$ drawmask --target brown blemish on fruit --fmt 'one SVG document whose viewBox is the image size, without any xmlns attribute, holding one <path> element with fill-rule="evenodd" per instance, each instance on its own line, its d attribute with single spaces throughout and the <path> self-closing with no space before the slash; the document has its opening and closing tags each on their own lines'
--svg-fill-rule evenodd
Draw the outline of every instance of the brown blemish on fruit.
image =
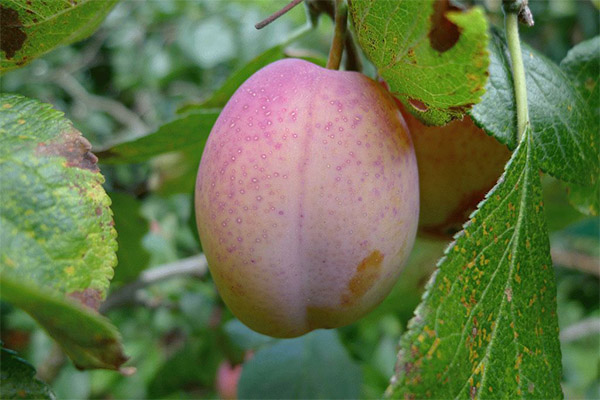
<svg viewBox="0 0 600 400">
<path fill-rule="evenodd" d="M 83 137 L 76 129 L 72 128 L 63 132 L 59 139 L 46 143 L 39 143 L 36 151 L 36 155 L 41 156 L 59 156 L 65 158 L 67 166 L 90 170 L 97 173 L 99 170 L 96 164 L 98 160 L 96 156 L 91 151 L 91 145 L 88 140 Z"/>
<path fill-rule="evenodd" d="M 352 305 L 355 301 L 359 299 L 372 287 L 379 277 L 381 272 L 381 266 L 384 256 L 379 250 L 375 250 L 359 263 L 353 276 L 348 284 L 347 290 L 341 295 L 341 305 L 346 307 Z M 334 328 L 343 325 L 344 321 L 339 319 L 340 315 L 336 308 L 330 307 L 306 306 L 306 320 L 309 330 L 320 329 L 320 328 L 327 329 Z"/>
<path fill-rule="evenodd" d="M 460 37 L 460 28 L 448 19 L 446 15 L 448 11 L 456 11 L 460 9 L 446 0 L 433 2 L 433 13 L 430 18 L 431 28 L 428 34 L 428 37 L 432 48 L 441 53 L 449 50 L 457 43 Z"/>
<path fill-rule="evenodd" d="M 343 305 L 348 305 L 352 303 L 357 299 L 361 298 L 374 284 L 378 278 L 381 272 L 381 266 L 384 256 L 379 250 L 374 250 L 373 252 L 359 263 L 353 276 L 348 284 L 348 291 L 342 295 L 341 301 Z"/>
<path fill-rule="evenodd" d="M 5 52 L 6 58 L 11 59 L 17 51 L 21 49 L 27 37 L 22 28 L 23 26 L 19 18 L 18 12 L 11 8 L 0 6 L 0 49 Z"/>
</svg>

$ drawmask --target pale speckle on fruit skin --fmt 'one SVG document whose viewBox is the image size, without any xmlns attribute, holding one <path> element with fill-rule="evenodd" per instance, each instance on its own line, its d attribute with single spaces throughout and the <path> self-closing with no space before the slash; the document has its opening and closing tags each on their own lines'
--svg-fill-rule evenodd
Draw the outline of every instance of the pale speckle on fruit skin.
<svg viewBox="0 0 600 400">
<path fill-rule="evenodd" d="M 210 135 L 200 165 L 196 189 L 196 210 L 200 236 L 219 292 L 234 314 L 253 329 L 275 336 L 293 337 L 319 327 L 311 323 L 307 311 L 323 313 L 326 309 L 330 327 L 345 325 L 371 309 L 387 295 L 412 247 L 418 215 L 418 175 L 410 137 L 402 129 L 402 121 L 391 98 L 373 81 L 357 73 L 326 70 L 301 60 L 281 60 L 259 71 L 241 86 L 223 110 Z M 381 272 L 351 305 L 342 306 L 342 300 L 348 298 L 348 287 L 360 263 L 376 250 L 381 255 Z"/>
</svg>

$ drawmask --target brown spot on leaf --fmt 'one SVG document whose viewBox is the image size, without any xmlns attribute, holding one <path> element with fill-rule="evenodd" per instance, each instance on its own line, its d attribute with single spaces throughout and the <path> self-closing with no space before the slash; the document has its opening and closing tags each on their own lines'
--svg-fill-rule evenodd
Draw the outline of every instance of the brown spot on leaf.
<svg viewBox="0 0 600 400">
<path fill-rule="evenodd" d="M 70 130 L 63 132 L 61 136 L 56 140 L 46 143 L 40 143 L 35 151 L 38 156 L 57 156 L 64 157 L 67 162 L 67 166 L 85 169 L 89 170 L 93 172 L 98 172 L 99 170 L 96 164 L 98 159 L 91 151 L 91 145 L 88 140 L 83 137 L 76 129 L 72 128 Z"/>
<path fill-rule="evenodd" d="M 421 112 L 425 112 L 428 111 L 429 107 L 426 104 L 419 100 L 410 98 L 408 100 L 409 104 L 417 110 Z"/>
<path fill-rule="evenodd" d="M 433 13 L 430 18 L 431 28 L 428 34 L 428 37 L 432 48 L 441 53 L 449 50 L 458 42 L 460 35 L 460 28 L 448 19 L 446 15 L 448 11 L 456 11 L 461 9 L 454 5 L 448 0 L 433 1 Z"/>
<path fill-rule="evenodd" d="M 22 28 L 23 26 L 19 18 L 18 12 L 11 8 L 0 6 L 0 49 L 4 51 L 7 59 L 11 59 L 17 51 L 21 49 L 27 37 Z"/>
<path fill-rule="evenodd" d="M 371 254 L 362 260 L 356 268 L 356 270 L 348 285 L 348 292 L 344 293 L 341 300 L 343 305 L 348 305 L 352 303 L 357 299 L 361 298 L 374 284 L 381 272 L 381 266 L 384 256 L 379 250 L 374 250 Z"/>
<path fill-rule="evenodd" d="M 448 107 L 448 111 L 455 114 L 464 114 L 471 109 L 474 105 L 474 103 L 469 103 L 465 104 Z"/>
<path fill-rule="evenodd" d="M 88 288 L 83 291 L 76 291 L 69 294 L 69 296 L 79 302 L 83 305 L 96 311 L 98 310 L 100 305 L 102 301 L 102 297 L 99 290 L 93 289 Z"/>
</svg>

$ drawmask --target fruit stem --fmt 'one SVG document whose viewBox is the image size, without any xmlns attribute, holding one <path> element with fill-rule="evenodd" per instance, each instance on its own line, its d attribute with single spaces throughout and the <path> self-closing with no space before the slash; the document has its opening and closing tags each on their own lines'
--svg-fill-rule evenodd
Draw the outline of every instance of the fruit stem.
<svg viewBox="0 0 600 400">
<path fill-rule="evenodd" d="M 302 2 L 304 0 L 292 0 L 285 6 L 281 9 L 272 14 L 268 17 L 259 23 L 255 24 L 255 29 L 261 29 L 277 19 Z"/>
<path fill-rule="evenodd" d="M 518 139 L 520 140 L 529 122 L 525 74 L 520 43 L 518 26 L 520 9 L 518 7 L 514 7 L 514 3 L 506 5 L 511 2 L 505 2 L 504 12 L 505 14 L 505 26 L 507 41 L 511 62 L 516 102 L 517 114 L 517 129 Z"/>
<path fill-rule="evenodd" d="M 347 18 L 348 10 L 347 3 L 343 0 L 336 0 L 335 5 L 335 22 L 334 35 L 331 46 L 327 63 L 326 68 L 335 70 L 339 69 L 343 51 L 347 28 Z"/>
</svg>

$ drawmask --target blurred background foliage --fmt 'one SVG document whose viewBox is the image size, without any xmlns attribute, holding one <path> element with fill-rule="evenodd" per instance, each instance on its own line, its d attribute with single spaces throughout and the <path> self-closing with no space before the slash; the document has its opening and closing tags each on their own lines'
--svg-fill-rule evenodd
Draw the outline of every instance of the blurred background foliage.
<svg viewBox="0 0 600 400">
<path fill-rule="evenodd" d="M 280 348 L 284 342 L 257 335 L 235 320 L 219 298 L 208 274 L 200 278 L 172 278 L 145 288 L 124 305 L 106 311 L 123 336 L 125 348 L 138 372 L 128 378 L 112 371 L 77 371 L 29 316 L 5 303 L 1 304 L 1 338 L 7 348 L 14 349 L 38 368 L 38 375 L 50 383 L 58 398 L 217 398 L 215 377 L 219 364 L 225 360 L 235 365 L 254 355 L 245 367 L 255 371 L 282 363 L 281 368 L 295 375 L 294 368 L 315 369 L 320 363 L 341 374 L 352 374 L 353 392 L 339 392 L 341 397 L 381 398 L 395 365 L 397 341 L 420 298 L 421 292 L 447 243 L 420 237 L 408 267 L 390 296 L 372 313 L 359 322 L 328 335 L 317 332 L 289 343 L 290 348 L 310 352 L 313 364 L 291 365 Z M 307 22 L 303 7 L 298 7 L 260 32 L 253 25 L 285 4 L 280 1 L 230 1 L 132 0 L 120 2 L 93 36 L 83 42 L 60 48 L 22 68 L 8 73 L 1 79 L 2 91 L 22 94 L 52 104 L 63 112 L 97 149 L 107 148 L 110 144 L 147 134 L 174 118 L 178 106 L 208 98 L 232 73 L 265 50 L 285 40 L 290 33 Z M 119 238 L 119 262 L 111 290 L 136 280 L 143 270 L 190 257 L 201 252 L 194 221 L 192 193 L 160 194 L 152 191 L 154 181 L 164 179 L 164 165 L 169 165 L 168 157 L 133 165 L 101 165 L 113 206 Z M 600 398 L 600 336 L 598 331 L 581 333 L 581 322 L 600 317 L 598 275 L 557 266 L 559 323 L 562 329 L 563 385 L 566 398 Z M 537 25 L 522 31 L 523 39 L 558 63 L 573 45 L 599 33 L 598 8 L 589 0 L 535 0 L 530 5 Z M 563 185 L 545 176 L 545 205 L 552 237 L 553 256 L 568 265 L 578 256 L 599 268 L 600 220 L 583 216 L 568 205 Z M 332 29 L 331 21 L 322 16 L 318 29 L 290 45 L 287 54 L 323 58 L 327 55 Z M 243 380 L 241 394 L 259 397 L 266 378 L 248 373 Z M 501 0 L 459 2 L 484 5 L 493 24 L 502 25 Z M 326 344 L 334 355 L 329 357 L 316 350 Z M 309 393 L 319 394 L 318 379 Z M 373 76 L 375 71 L 367 64 L 364 72 Z"/>
</svg>

